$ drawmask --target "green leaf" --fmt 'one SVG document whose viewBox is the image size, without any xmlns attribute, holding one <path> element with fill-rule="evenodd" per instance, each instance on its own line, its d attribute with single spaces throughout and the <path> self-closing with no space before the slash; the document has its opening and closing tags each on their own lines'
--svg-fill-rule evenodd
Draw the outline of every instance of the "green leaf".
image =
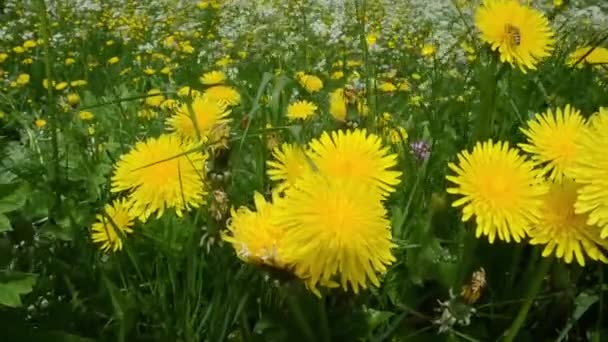
<svg viewBox="0 0 608 342">
<path fill-rule="evenodd" d="M 8 218 L 5 215 L 1 214 L 0 215 L 0 233 L 8 231 L 12 231 L 12 227 L 10 222 Z"/>
<path fill-rule="evenodd" d="M 373 331 L 382 324 L 386 323 L 394 314 L 393 312 L 385 311 L 380 311 L 372 309 L 366 310 L 368 326 L 370 332 Z"/>
<path fill-rule="evenodd" d="M 31 292 L 36 280 L 35 274 L 23 274 L 11 274 L 4 278 L 7 279 L 0 279 L 0 305 L 8 306 L 13 308 L 21 306 L 22 304 L 20 296 Z"/>
<path fill-rule="evenodd" d="M 572 328 L 577 321 L 581 318 L 583 314 L 589 310 L 589 308 L 599 300 L 599 296 L 595 293 L 581 292 L 576 298 L 574 304 L 575 304 L 575 308 L 571 318 L 567 324 L 562 330 L 559 336 L 556 341 L 559 342 L 565 339 Z"/>
<path fill-rule="evenodd" d="M 7 195 L 0 197 L 0 213 L 5 213 L 17 210 L 23 207 L 25 203 L 27 196 L 27 191 L 25 186 L 21 186 L 11 193 Z"/>
</svg>

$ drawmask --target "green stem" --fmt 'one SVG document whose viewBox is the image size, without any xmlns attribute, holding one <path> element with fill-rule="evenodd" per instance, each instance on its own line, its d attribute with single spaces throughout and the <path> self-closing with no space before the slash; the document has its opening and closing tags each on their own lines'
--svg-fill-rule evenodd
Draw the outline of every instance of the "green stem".
<svg viewBox="0 0 608 342">
<path fill-rule="evenodd" d="M 298 300 L 295 296 L 292 290 L 292 286 L 288 284 L 283 287 L 283 292 L 288 305 L 292 313 L 297 324 L 304 335 L 306 341 L 314 342 L 317 341 L 312 330 L 310 326 L 306 320 L 303 312 L 301 308 Z"/>
<path fill-rule="evenodd" d="M 249 322 L 248 322 L 246 314 L 244 310 L 243 310 L 239 316 L 240 316 L 240 321 L 241 325 L 240 326 L 242 334 L 243 341 L 248 342 L 252 341 L 251 330 Z"/>
<path fill-rule="evenodd" d="M 593 336 L 592 342 L 600 342 L 601 340 L 600 336 L 600 332 L 602 328 L 602 324 L 604 315 L 603 300 L 604 294 L 602 291 L 604 284 L 603 265 L 600 264 L 598 267 L 598 296 L 599 294 L 598 311 L 599 313 L 597 317 L 596 326 L 596 331 Z"/>
<path fill-rule="evenodd" d="M 526 319 L 528 313 L 541 287 L 543 280 L 548 272 L 553 260 L 552 256 L 547 258 L 542 258 L 539 265 L 537 267 L 534 276 L 531 281 L 526 296 L 525 300 L 512 324 L 508 330 L 507 336 L 505 337 L 504 342 L 513 342 Z"/>
<path fill-rule="evenodd" d="M 59 178 L 60 172 L 58 142 L 58 123 L 57 112 L 55 109 L 55 104 L 53 90 L 52 51 L 50 47 L 50 27 L 47 14 L 47 10 L 45 0 L 37 0 L 37 8 L 41 22 L 40 31 L 44 44 L 44 56 L 45 74 L 47 81 L 47 110 L 49 114 L 53 160 L 51 167 L 50 165 L 49 173 L 51 181 L 54 186 L 56 195 L 56 204 L 60 206 L 61 198 L 59 191 Z"/>
<path fill-rule="evenodd" d="M 463 232 L 462 242 L 462 246 L 463 246 L 460 258 L 460 268 L 458 276 L 458 287 L 462 286 L 467 280 L 468 272 L 471 270 L 474 259 L 475 253 L 478 243 L 479 239 L 476 238 L 474 229 L 468 229 Z"/>
<path fill-rule="evenodd" d="M 480 73 L 479 78 L 480 100 L 480 105 L 473 133 L 473 142 L 481 141 L 489 139 L 492 135 L 494 116 L 496 109 L 496 93 L 498 80 L 497 65 L 498 61 L 494 58 L 491 58 L 486 67 Z"/>
<path fill-rule="evenodd" d="M 507 279 L 506 285 L 506 289 L 511 289 L 513 286 L 516 274 L 520 264 L 523 252 L 523 245 L 519 244 L 518 244 L 513 248 L 515 249 L 512 261 L 511 269 Z"/>
<path fill-rule="evenodd" d="M 326 342 L 330 342 L 331 340 L 331 336 L 330 332 L 326 306 L 326 298 L 323 296 L 319 301 L 319 312 L 321 327 L 322 341 Z"/>
</svg>

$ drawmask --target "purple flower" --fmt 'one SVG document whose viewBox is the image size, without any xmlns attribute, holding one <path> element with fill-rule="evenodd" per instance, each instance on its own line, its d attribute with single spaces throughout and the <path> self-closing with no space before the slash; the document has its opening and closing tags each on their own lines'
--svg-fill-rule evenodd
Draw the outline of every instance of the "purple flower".
<svg viewBox="0 0 608 342">
<path fill-rule="evenodd" d="M 431 152 L 431 147 L 429 143 L 423 140 L 418 140 L 411 143 L 410 142 L 411 153 L 420 161 L 424 161 L 428 160 L 429 157 Z"/>
</svg>

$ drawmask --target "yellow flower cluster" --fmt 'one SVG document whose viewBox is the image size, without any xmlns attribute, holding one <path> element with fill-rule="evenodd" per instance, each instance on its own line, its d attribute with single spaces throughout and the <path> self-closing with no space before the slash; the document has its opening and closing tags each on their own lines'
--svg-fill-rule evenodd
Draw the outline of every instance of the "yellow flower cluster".
<svg viewBox="0 0 608 342">
<path fill-rule="evenodd" d="M 304 281 L 314 294 L 321 295 L 317 286 L 351 288 L 355 293 L 371 284 L 379 286 L 379 277 L 395 259 L 391 251 L 392 247 L 390 223 L 383 202 L 396 188 L 400 181 L 401 172 L 392 170 L 397 164 L 397 156 L 383 146 L 381 138 L 364 130 L 358 130 L 325 132 L 320 137 L 309 142 L 307 146 L 284 144 L 273 151 L 274 160 L 268 161 L 268 176 L 278 184 L 273 193 L 272 203 L 265 201 L 262 195 L 256 193 L 254 197 L 257 211 L 242 207 L 232 213 L 232 218 L 223 239 L 232 244 L 239 257 L 248 262 L 273 266 L 291 271 Z"/>
<path fill-rule="evenodd" d="M 590 259 L 608 262 L 605 254 L 608 249 L 608 158 L 608 109 L 602 108 L 588 123 L 575 108 L 568 105 L 563 108 L 550 109 L 530 120 L 525 128 L 521 129 L 528 141 L 518 145 L 532 157 L 528 159 L 515 148 L 509 147 L 508 143 L 487 141 L 476 145 L 472 152 L 464 151 L 458 155 L 458 163 L 449 163 L 449 167 L 455 174 L 446 176 L 453 185 L 446 191 L 461 197 L 452 204 L 456 207 L 462 207 L 463 221 L 467 221 L 475 216 L 477 237 L 487 236 L 491 244 L 497 238 L 508 242 L 512 239 L 518 242 L 529 236 L 531 244 L 545 245 L 542 255 L 546 257 L 553 254 L 569 263 L 575 259 L 580 265 L 585 266 L 585 255 Z"/>
<path fill-rule="evenodd" d="M 116 251 L 122 249 L 122 238 L 117 232 L 130 233 L 135 217 L 144 223 L 153 213 L 159 219 L 167 209 L 172 209 L 179 216 L 190 209 L 199 207 L 204 204 L 207 191 L 205 165 L 209 157 L 205 147 L 212 149 L 217 148 L 217 141 L 224 143 L 230 132 L 228 127 L 230 111 L 229 106 L 240 103 L 240 95 L 233 87 L 217 84 L 226 81 L 223 73 L 214 72 L 204 75 L 201 81 L 206 84 L 216 84 L 202 92 L 188 88 L 184 95 L 184 101 L 166 99 L 160 89 L 148 90 L 141 115 L 153 120 L 158 114 L 153 109 L 158 108 L 169 111 L 170 115 L 165 121 L 168 132 L 136 143 L 131 150 L 121 156 L 116 164 L 112 179 L 112 192 L 126 194 L 126 196 L 105 209 L 108 218 L 116 223 L 108 229 L 105 217 L 92 227 L 93 241 L 101 243 L 103 251 Z M 95 117 L 90 112 L 81 111 L 79 115 L 82 120 L 91 120 Z"/>
</svg>

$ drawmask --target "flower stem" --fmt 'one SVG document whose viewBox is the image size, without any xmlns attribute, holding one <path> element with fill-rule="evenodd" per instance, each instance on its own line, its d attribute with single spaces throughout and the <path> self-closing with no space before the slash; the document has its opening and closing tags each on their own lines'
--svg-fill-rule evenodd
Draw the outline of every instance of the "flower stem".
<svg viewBox="0 0 608 342">
<path fill-rule="evenodd" d="M 507 335 L 504 340 L 504 342 L 513 342 L 526 319 L 528 313 L 541 287 L 543 279 L 549 270 L 553 260 L 552 256 L 547 258 L 541 258 L 540 264 L 537 267 L 533 277 L 529 285 L 525 300 L 518 313 L 515 319 L 509 328 Z"/>
<path fill-rule="evenodd" d="M 47 82 L 47 108 L 49 115 L 53 160 L 50 166 L 49 171 L 50 179 L 56 191 L 56 205 L 60 205 L 61 199 L 59 191 L 59 181 L 60 171 L 59 160 L 58 137 L 58 125 L 57 112 L 55 106 L 53 90 L 52 53 L 50 45 L 50 28 L 45 0 L 37 0 L 37 9 L 39 13 L 40 23 L 40 31 L 44 44 L 44 57 L 45 75 Z"/>
<path fill-rule="evenodd" d="M 598 270 L 598 293 L 599 297 L 598 310 L 599 313 L 597 317 L 596 326 L 595 332 L 592 338 L 592 342 L 600 342 L 601 340 L 600 332 L 602 329 L 602 323 L 604 315 L 604 294 L 602 290 L 604 283 L 604 278 L 603 269 L 604 265 L 599 265 Z"/>
<path fill-rule="evenodd" d="M 330 332 L 328 319 L 326 305 L 326 299 L 324 295 L 323 297 L 319 299 L 319 316 L 321 327 L 322 341 L 326 342 L 330 342 L 331 340 L 331 336 Z"/>
<path fill-rule="evenodd" d="M 480 105 L 478 110 L 477 117 L 473 133 L 473 142 L 490 139 L 492 137 L 496 108 L 497 85 L 501 76 L 505 70 L 504 66 L 498 65 L 499 61 L 492 57 L 484 69 L 480 71 L 478 78 L 480 93 Z"/>
<path fill-rule="evenodd" d="M 300 304 L 298 300 L 292 290 L 293 286 L 288 284 L 282 287 L 284 296 L 297 324 L 304 335 L 306 341 L 314 342 L 317 341 L 312 330 L 310 326 L 306 320 L 301 308 Z"/>
</svg>

